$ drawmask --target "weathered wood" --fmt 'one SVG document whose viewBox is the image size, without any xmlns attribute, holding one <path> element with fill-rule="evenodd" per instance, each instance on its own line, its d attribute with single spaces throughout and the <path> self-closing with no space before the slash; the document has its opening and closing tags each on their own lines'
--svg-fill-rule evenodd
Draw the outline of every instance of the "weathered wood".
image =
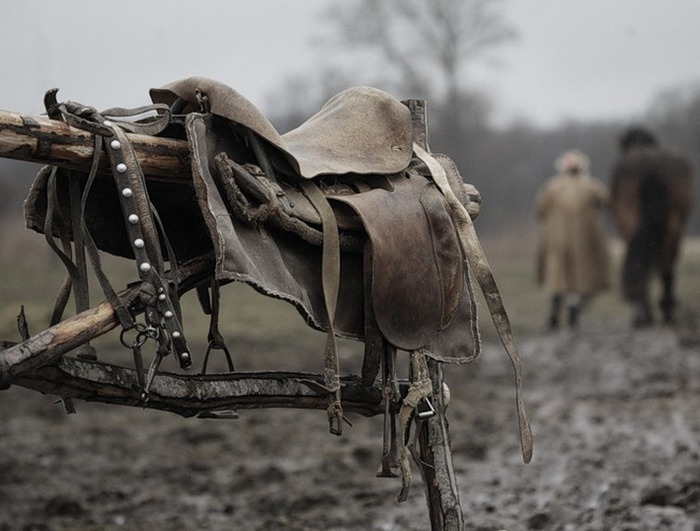
<svg viewBox="0 0 700 531">
<path fill-rule="evenodd" d="M 213 415 L 217 412 L 235 409 L 280 408 L 327 409 L 328 393 L 322 389 L 323 376 L 318 374 L 295 372 L 247 372 L 200 375 L 157 372 L 150 389 L 147 402 L 142 400 L 135 370 L 102 362 L 85 360 L 64 356 L 53 365 L 46 365 L 27 373 L 16 379 L 15 385 L 49 394 L 92 401 L 168 411 L 185 417 Z M 341 377 L 341 392 L 345 411 L 371 416 L 383 413 L 384 408 L 381 390 L 377 386 L 365 387 L 358 376 Z"/>
<path fill-rule="evenodd" d="M 228 373 L 224 375 L 183 375 L 159 373 L 155 376 L 146 402 L 142 401 L 136 370 L 63 356 L 67 352 L 115 328 L 118 320 L 109 304 L 105 302 L 96 308 L 80 314 L 0 352 L 0 389 L 13 384 L 64 397 L 165 410 L 185 416 L 210 415 L 234 409 L 281 407 L 326 409 L 329 394 L 321 388 L 322 375 L 292 373 Z M 432 530 L 459 530 L 463 528 L 463 520 L 453 466 L 442 388 L 442 372 L 438 363 L 429 362 L 436 416 L 419 423 L 419 467 L 423 476 Z M 0 157 L 58 165 L 70 169 L 88 170 L 94 151 L 94 135 L 54 120 L 0 111 Z M 191 180 L 188 148 L 185 141 L 140 135 L 129 135 L 144 173 L 149 179 Z M 375 386 L 364 387 L 359 377 L 344 377 L 342 381 L 341 396 L 344 409 L 369 416 L 384 413 L 381 389 Z M 192 270 L 181 272 L 183 281 L 179 288 L 185 292 L 212 271 L 211 258 L 200 260 Z M 427 129 L 425 106 L 407 103 L 413 112 L 417 143 L 427 148 Z M 475 219 L 480 209 L 480 196 L 473 186 L 465 185 L 470 198 L 469 215 Z M 138 310 L 138 287 L 132 287 L 119 294 Z"/>
<path fill-rule="evenodd" d="M 7 389 L 18 376 L 54 361 L 64 354 L 104 334 L 117 327 L 118 321 L 114 311 L 108 302 L 104 302 L 98 306 L 80 313 L 57 324 L 37 334 L 22 342 L 0 351 L 0 389 Z M 213 261 L 212 256 L 204 256 L 184 263 L 178 270 L 179 278 L 178 287 L 181 293 L 191 289 L 212 273 Z M 121 291 L 118 295 L 125 306 L 130 306 L 135 314 L 142 311 L 138 298 L 140 284 Z"/>
<path fill-rule="evenodd" d="M 18 375 L 28 372 L 52 361 L 63 354 L 88 342 L 115 328 L 118 324 L 113 311 L 109 303 L 105 302 L 94 308 L 90 309 L 43 331 L 23 342 L 0 352 L 0 389 L 7 389 Z M 130 292 L 123 294 L 125 300 L 132 299 L 136 296 L 138 290 L 134 289 Z"/>
<path fill-rule="evenodd" d="M 94 135 L 60 121 L 37 116 L 27 115 L 0 110 L 0 157 L 24 161 L 58 165 L 65 168 L 85 171 L 89 169 L 94 155 Z M 190 182 L 191 178 L 189 149 L 186 141 L 177 139 L 136 134 L 128 134 L 144 173 L 150 178 Z M 105 172 L 109 171 L 107 156 L 104 151 L 101 156 L 101 167 Z"/>
<path fill-rule="evenodd" d="M 443 377 L 442 366 L 433 360 L 429 360 L 429 368 L 433 389 L 433 405 L 436 411 L 435 415 L 419 424 L 418 440 L 419 444 L 419 457 L 416 461 L 419 467 L 423 480 L 431 525 L 432 531 L 461 531 L 464 527 L 463 517 L 453 465 L 448 425 L 445 413 L 446 408 L 445 395 L 443 388 Z"/>
</svg>

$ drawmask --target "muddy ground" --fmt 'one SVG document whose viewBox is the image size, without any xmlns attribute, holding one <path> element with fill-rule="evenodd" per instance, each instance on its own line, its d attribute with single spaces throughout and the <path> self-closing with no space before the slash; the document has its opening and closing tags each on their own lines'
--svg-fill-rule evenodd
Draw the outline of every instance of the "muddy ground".
<svg viewBox="0 0 700 531">
<path fill-rule="evenodd" d="M 52 397 L 15 387 L 0 396 L 0 529 L 261 530 L 424 530 L 429 527 L 422 485 L 417 480 L 406 503 L 397 504 L 398 480 L 373 477 L 381 455 L 381 418 L 353 417 L 353 424 L 340 439 L 328 434 L 325 412 L 284 410 L 242 411 L 240 420 L 185 419 L 169 413 L 77 401 L 77 414 L 67 416 Z M 446 369 L 453 397 L 448 413 L 456 471 L 467 529 L 638 530 L 700 530 L 700 318 L 686 309 L 678 326 L 632 330 L 623 314 L 616 320 L 585 320 L 578 331 L 538 332 L 519 339 L 525 366 L 525 397 L 536 439 L 533 463 L 524 466 L 518 449 L 510 362 L 497 344 L 487 344 L 481 358 L 473 365 Z"/>
</svg>

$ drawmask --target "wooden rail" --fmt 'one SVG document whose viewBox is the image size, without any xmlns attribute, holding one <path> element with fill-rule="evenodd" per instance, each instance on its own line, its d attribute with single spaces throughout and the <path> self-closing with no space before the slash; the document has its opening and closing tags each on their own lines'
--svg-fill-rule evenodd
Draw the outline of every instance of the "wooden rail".
<svg viewBox="0 0 700 531">
<path fill-rule="evenodd" d="M 57 165 L 68 169 L 85 170 L 89 169 L 94 155 L 94 135 L 60 121 L 31 115 L 27 115 L 0 110 L 0 158 Z M 145 175 L 151 178 L 179 181 L 191 181 L 189 148 L 185 140 L 134 134 L 128 134 Z M 106 173 L 108 166 L 107 155 L 103 152 L 100 166 Z"/>
</svg>

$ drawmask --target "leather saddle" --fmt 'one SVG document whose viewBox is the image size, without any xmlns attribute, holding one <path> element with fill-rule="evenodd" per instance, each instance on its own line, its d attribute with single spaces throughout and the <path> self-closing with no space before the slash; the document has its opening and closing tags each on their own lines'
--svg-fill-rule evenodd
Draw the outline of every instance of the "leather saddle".
<svg viewBox="0 0 700 531">
<path fill-rule="evenodd" d="M 388 347 L 422 354 L 447 363 L 471 363 L 480 352 L 475 300 L 466 263 L 476 268 L 476 278 L 493 295 L 485 297 L 493 316 L 504 309 L 467 213 L 471 201 L 478 201 L 478 194 L 469 194 L 453 162 L 446 156 L 429 154 L 414 142 L 413 116 L 407 106 L 382 91 L 368 87 L 349 88 L 329 100 L 318 113 L 294 130 L 282 135 L 254 105 L 232 88 L 207 78 L 190 77 L 150 91 L 153 104 L 167 107 L 173 118 L 161 134 L 188 140 L 190 150 L 193 184 L 176 184 L 145 178 L 149 199 L 169 240 L 171 266 L 213 251 L 215 259 L 214 279 L 218 285 L 234 281 L 245 282 L 264 295 L 290 302 L 311 326 L 328 334 L 325 358 L 326 389 L 337 397 L 329 412 L 332 431 L 340 432 L 339 380 L 335 336 L 365 341 L 364 381 L 371 386 Z M 119 256 L 134 257 L 114 184 L 100 179 L 93 181 L 83 217 L 97 248 Z M 48 168 L 38 174 L 24 206 L 28 227 L 44 233 L 50 201 Z M 56 236 L 72 238 L 68 177 L 60 171 L 56 177 L 54 219 L 50 229 Z M 519 418 L 526 459 L 531 436 L 520 398 L 520 365 L 505 311 L 494 321 L 515 367 Z"/>
<path fill-rule="evenodd" d="M 413 157 L 413 128 L 408 108 L 384 92 L 368 87 L 351 88 L 335 96 L 314 116 L 295 130 L 280 136 L 266 117 L 243 96 L 224 84 L 205 78 L 188 78 L 151 91 L 152 101 L 172 106 L 174 115 L 183 119 L 165 133 L 188 138 L 191 148 L 194 191 L 186 184 L 147 180 L 150 198 L 161 219 L 178 263 L 215 250 L 217 280 L 246 282 L 265 295 L 292 303 L 312 327 L 326 331 L 329 325 L 321 280 L 323 220 L 299 183 L 313 180 L 328 200 L 337 220 L 341 247 L 339 292 L 334 324 L 337 336 L 363 340 L 365 335 L 364 249 L 372 252 L 372 310 L 383 335 L 400 350 L 426 347 L 429 354 L 442 361 L 462 363 L 472 361 L 478 353 L 478 336 L 474 335 L 475 308 L 462 255 L 449 214 L 425 166 Z M 133 257 L 113 183 L 95 180 L 85 212 L 86 223 L 98 248 L 118 256 Z M 47 201 L 47 168 L 37 176 L 24 206 L 28 227 L 43 233 Z M 71 235 L 67 178 L 58 177 L 59 215 L 54 227 L 55 233 Z M 469 204 L 469 198 L 453 163 L 446 157 L 438 156 L 462 202 Z"/>
<path fill-rule="evenodd" d="M 244 280 L 263 293 L 293 302 L 312 326 L 328 329 L 322 283 L 322 217 L 300 182 L 313 179 L 331 206 L 340 233 L 341 247 L 339 293 L 334 325 L 338 335 L 362 340 L 365 335 L 364 279 L 371 279 L 371 309 L 383 336 L 398 348 L 409 350 L 423 348 L 442 361 L 469 362 L 478 353 L 477 337 L 473 336 L 474 303 L 469 292 L 463 258 L 451 218 L 424 165 L 413 159 L 413 126 L 409 108 L 382 91 L 368 87 L 351 88 L 330 99 L 318 113 L 294 130 L 280 136 L 263 115 L 232 88 L 206 79 L 190 78 L 150 92 L 154 102 L 173 105 L 179 100 L 193 107 L 206 92 L 210 115 L 191 113 L 185 125 L 193 156 L 193 174 L 201 205 L 207 221 L 216 248 L 221 249 L 216 275 L 220 280 Z M 247 136 L 254 131 L 263 147 L 251 157 L 241 156 L 239 135 L 229 133 L 243 125 Z M 444 156 L 444 166 L 463 203 L 470 202 L 455 166 Z M 368 243 L 372 256 L 371 272 L 365 276 L 362 252 Z M 212 146 L 217 155 L 211 159 Z"/>
</svg>

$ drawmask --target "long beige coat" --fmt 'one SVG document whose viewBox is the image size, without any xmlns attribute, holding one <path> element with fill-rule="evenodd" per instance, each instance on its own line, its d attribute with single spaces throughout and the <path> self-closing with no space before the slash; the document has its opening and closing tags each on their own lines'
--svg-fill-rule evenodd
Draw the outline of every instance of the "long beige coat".
<svg viewBox="0 0 700 531">
<path fill-rule="evenodd" d="M 538 279 L 551 294 L 574 294 L 589 296 L 610 287 L 610 258 L 607 240 L 599 210 L 608 203 L 609 197 L 607 189 L 600 181 L 585 173 L 577 174 L 561 174 L 551 178 L 539 192 L 536 201 L 536 212 L 541 224 L 541 237 L 538 252 Z"/>
</svg>

